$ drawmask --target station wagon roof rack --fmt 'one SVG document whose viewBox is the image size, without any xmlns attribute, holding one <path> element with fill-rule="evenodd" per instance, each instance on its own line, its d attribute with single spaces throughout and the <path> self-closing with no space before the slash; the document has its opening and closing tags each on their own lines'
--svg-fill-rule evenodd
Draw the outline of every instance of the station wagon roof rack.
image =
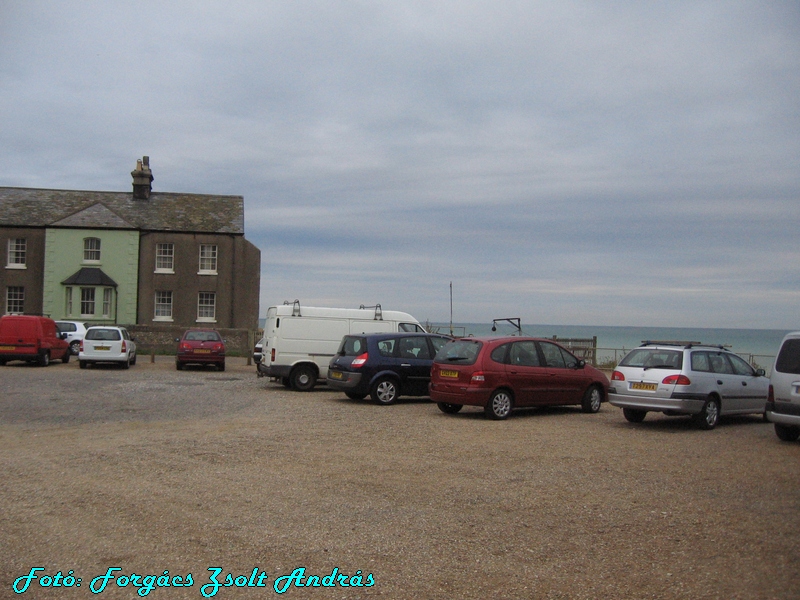
<svg viewBox="0 0 800 600">
<path fill-rule="evenodd" d="M 643 340 L 640 347 L 643 346 L 654 345 L 677 346 L 687 348 L 691 348 L 695 346 L 714 347 L 714 348 L 725 349 L 723 345 L 719 344 L 704 344 L 703 342 L 693 341 L 660 340 Z"/>
</svg>

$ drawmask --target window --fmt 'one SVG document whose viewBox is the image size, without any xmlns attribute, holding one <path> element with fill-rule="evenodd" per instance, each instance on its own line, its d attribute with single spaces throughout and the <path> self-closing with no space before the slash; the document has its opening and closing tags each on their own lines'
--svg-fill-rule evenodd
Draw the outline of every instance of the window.
<svg viewBox="0 0 800 600">
<path fill-rule="evenodd" d="M 101 240 L 98 238 L 84 238 L 84 262 L 100 262 L 100 252 Z"/>
<path fill-rule="evenodd" d="M 7 268 L 26 268 L 26 238 L 13 238 L 8 240 L 8 247 Z"/>
<path fill-rule="evenodd" d="M 155 272 L 163 272 L 174 273 L 174 243 L 158 243 L 156 246 L 156 257 Z"/>
<path fill-rule="evenodd" d="M 198 321 L 209 322 L 215 322 L 215 297 L 217 295 L 213 292 L 200 292 L 198 298 Z"/>
<path fill-rule="evenodd" d="M 200 274 L 217 274 L 217 246 L 208 244 L 200 244 L 200 251 L 199 270 Z"/>
<path fill-rule="evenodd" d="M 156 291 L 155 296 L 155 306 L 154 321 L 172 321 L 172 303 L 173 305 L 172 291 Z"/>
<path fill-rule="evenodd" d="M 22 314 L 24 311 L 24 302 L 25 292 L 24 287 L 18 286 L 10 286 L 7 288 L 6 307 L 6 314 Z"/>
<path fill-rule="evenodd" d="M 110 317 L 111 313 L 112 288 L 104 288 L 103 293 L 103 309 L 102 313 L 104 317 Z"/>
<path fill-rule="evenodd" d="M 401 358 L 410 359 L 431 359 L 430 350 L 425 337 L 405 337 L 399 339 L 399 354 Z"/>
<path fill-rule="evenodd" d="M 81 288 L 81 315 L 93 316 L 95 312 L 95 288 Z"/>
<path fill-rule="evenodd" d="M 541 366 L 535 342 L 531 341 L 523 341 L 512 344 L 510 354 L 510 364 L 520 366 L 538 367 Z"/>
<path fill-rule="evenodd" d="M 65 314 L 69 316 L 73 314 L 72 312 L 73 310 L 72 287 L 65 287 Z"/>
</svg>

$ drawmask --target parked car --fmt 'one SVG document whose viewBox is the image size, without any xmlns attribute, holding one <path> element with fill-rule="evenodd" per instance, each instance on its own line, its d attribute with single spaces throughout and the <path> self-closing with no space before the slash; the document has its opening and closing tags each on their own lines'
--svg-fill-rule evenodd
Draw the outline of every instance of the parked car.
<svg viewBox="0 0 800 600">
<path fill-rule="evenodd" d="M 80 346 L 80 342 L 84 337 L 88 324 L 75 321 L 64 321 L 58 320 L 56 324 L 60 331 L 66 334 L 66 341 L 68 342 L 71 354 L 75 356 L 79 355 Z"/>
<path fill-rule="evenodd" d="M 261 377 L 265 375 L 257 368 L 261 363 L 263 351 L 264 342 L 264 338 L 262 337 L 255 343 L 252 357 L 257 369 L 257 376 Z"/>
<path fill-rule="evenodd" d="M 767 419 L 774 423 L 775 433 L 782 441 L 796 441 L 800 436 L 800 331 L 786 334 L 782 342 L 771 374 L 766 412 Z"/>
<path fill-rule="evenodd" d="M 462 338 L 450 342 L 436 354 L 431 373 L 430 397 L 444 413 L 458 413 L 464 405 L 483 407 L 486 415 L 493 419 L 506 419 L 514 408 L 553 405 L 581 405 L 583 412 L 596 413 L 607 398 L 608 380 L 603 373 L 551 340 L 523 337 L 502 337 L 498 338 Z"/>
<path fill-rule="evenodd" d="M 70 357 L 69 346 L 64 335 L 58 330 L 55 321 L 46 317 L 29 315 L 5 315 L 0 318 L 0 365 L 5 365 L 8 361 L 19 360 L 47 366 L 53 358 L 67 364 Z"/>
<path fill-rule="evenodd" d="M 714 429 L 720 416 L 756 413 L 764 415 L 767 400 L 769 383 L 763 369 L 756 370 L 744 359 L 723 347 L 683 342 L 646 343 L 627 354 L 612 373 L 609 395 L 610 403 L 623 409 L 624 418 L 633 423 L 641 422 L 649 411 L 661 412 L 667 415 L 690 415 L 702 429 Z"/>
<path fill-rule="evenodd" d="M 81 343 L 78 357 L 80 369 L 85 369 L 89 364 L 102 363 L 119 363 L 125 370 L 136 363 L 136 348 L 135 341 L 124 327 L 116 326 L 91 326 L 87 330 Z"/>
<path fill-rule="evenodd" d="M 226 351 L 224 341 L 217 331 L 210 329 L 192 329 L 185 331 L 181 338 L 177 338 L 178 346 L 176 356 L 176 370 L 182 370 L 187 364 L 205 365 L 212 364 L 220 371 L 224 371 Z"/>
<path fill-rule="evenodd" d="M 363 399 L 369 394 L 376 404 L 385 405 L 393 404 L 400 396 L 427 396 L 433 359 L 437 351 L 445 345 L 450 338 L 441 335 L 422 333 L 382 333 L 344 336 L 337 353 L 328 365 L 327 382 L 330 388 L 344 391 L 350 399 Z"/>
</svg>

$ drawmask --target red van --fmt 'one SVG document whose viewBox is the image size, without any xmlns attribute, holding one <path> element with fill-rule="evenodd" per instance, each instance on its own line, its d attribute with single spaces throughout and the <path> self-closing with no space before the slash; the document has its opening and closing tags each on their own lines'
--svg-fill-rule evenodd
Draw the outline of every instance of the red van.
<svg viewBox="0 0 800 600">
<path fill-rule="evenodd" d="M 46 317 L 25 315 L 8 315 L 0 317 L 0 365 L 5 365 L 7 361 L 18 360 L 37 363 L 42 366 L 47 366 L 51 359 L 57 359 L 66 364 L 70 359 L 69 344 L 65 341 L 64 336 L 58 329 L 54 320 Z"/>
</svg>

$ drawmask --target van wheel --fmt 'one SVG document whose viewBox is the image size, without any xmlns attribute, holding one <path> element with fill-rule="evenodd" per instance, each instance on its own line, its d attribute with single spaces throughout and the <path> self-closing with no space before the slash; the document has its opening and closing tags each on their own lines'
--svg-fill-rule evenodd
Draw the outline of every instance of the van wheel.
<svg viewBox="0 0 800 600">
<path fill-rule="evenodd" d="M 295 367 L 290 376 L 291 387 L 298 391 L 310 391 L 315 386 L 316 380 L 315 372 L 309 367 L 305 366 Z"/>
<path fill-rule="evenodd" d="M 597 385 L 592 385 L 587 389 L 581 403 L 583 413 L 597 413 L 600 409 L 603 396 L 601 389 Z"/>
<path fill-rule="evenodd" d="M 38 360 L 38 364 L 43 367 L 49 366 L 50 362 L 50 353 L 47 351 L 43 351 L 40 355 Z"/>
<path fill-rule="evenodd" d="M 372 387 L 370 395 L 375 404 L 386 405 L 394 404 L 399 396 L 399 390 L 397 384 L 392 378 L 385 377 L 378 380 Z"/>
<path fill-rule="evenodd" d="M 778 438 L 783 441 L 790 442 L 796 441 L 800 436 L 800 427 L 794 427 L 776 423 L 774 424 L 775 432 Z"/>
</svg>

